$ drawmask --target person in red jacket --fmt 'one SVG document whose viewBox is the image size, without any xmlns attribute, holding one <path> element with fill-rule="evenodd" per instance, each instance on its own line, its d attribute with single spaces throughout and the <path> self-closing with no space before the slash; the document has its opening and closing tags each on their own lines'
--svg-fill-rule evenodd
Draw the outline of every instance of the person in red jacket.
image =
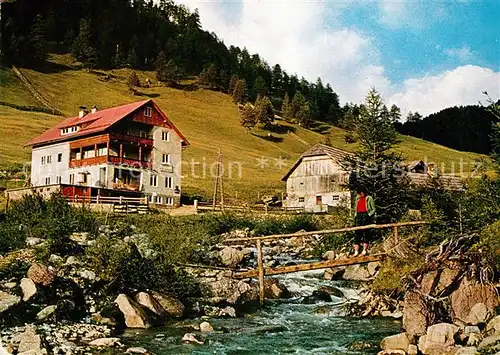
<svg viewBox="0 0 500 355">
<path fill-rule="evenodd" d="M 374 223 L 374 221 L 376 210 L 374 200 L 372 196 L 366 195 L 365 189 L 359 189 L 355 204 L 355 214 L 354 212 L 355 224 L 357 226 L 362 226 L 372 224 Z M 360 255 L 359 251 L 360 243 L 363 247 L 363 251 L 361 253 L 363 256 L 368 254 L 368 247 L 371 237 L 372 232 L 371 229 L 367 229 L 363 230 L 359 230 L 355 232 L 354 257 Z"/>
</svg>

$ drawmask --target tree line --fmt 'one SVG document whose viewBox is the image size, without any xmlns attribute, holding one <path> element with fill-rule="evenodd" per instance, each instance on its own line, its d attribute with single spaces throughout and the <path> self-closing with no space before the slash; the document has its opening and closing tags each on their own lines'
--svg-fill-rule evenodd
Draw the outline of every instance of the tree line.
<svg viewBox="0 0 500 355">
<path fill-rule="evenodd" d="M 289 111 L 289 115 L 297 115 L 305 121 L 316 120 L 328 121 L 332 123 L 338 122 L 342 114 L 338 96 L 329 84 L 324 84 L 320 78 L 314 83 L 283 70 L 279 64 L 271 66 L 258 55 L 249 53 L 247 49 L 234 46 L 227 46 L 215 34 L 201 29 L 199 12 L 191 12 L 185 6 L 176 4 L 171 0 L 161 0 L 157 2 L 150 0 L 53 0 L 40 1 L 19 0 L 2 4 L 2 52 L 4 62 L 44 68 L 49 52 L 70 53 L 86 67 L 112 68 L 127 67 L 138 69 L 156 70 L 158 80 L 168 82 L 195 76 L 199 78 L 199 84 L 210 89 L 223 91 L 233 95 L 237 86 L 237 103 L 255 102 L 258 97 L 266 97 L 274 109 L 280 110 L 284 102 L 294 101 L 296 105 Z"/>
</svg>

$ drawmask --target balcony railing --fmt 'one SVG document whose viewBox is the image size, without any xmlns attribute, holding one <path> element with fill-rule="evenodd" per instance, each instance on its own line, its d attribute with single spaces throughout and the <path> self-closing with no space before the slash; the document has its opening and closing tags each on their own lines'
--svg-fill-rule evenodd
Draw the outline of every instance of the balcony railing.
<svg viewBox="0 0 500 355">
<path fill-rule="evenodd" d="M 122 134 L 117 133 L 114 133 L 110 134 L 110 139 L 113 140 L 128 142 L 134 143 L 138 144 L 152 147 L 153 145 L 153 139 L 144 137 L 140 137 Z"/>
<path fill-rule="evenodd" d="M 113 156 L 109 156 L 109 161 L 113 164 L 120 165 L 124 165 L 135 168 L 141 168 L 148 169 L 152 167 L 152 163 L 150 162 L 127 158 L 122 158 Z"/>
<path fill-rule="evenodd" d="M 107 162 L 107 156 L 97 156 L 99 157 L 94 157 L 76 160 L 73 160 L 69 162 L 69 167 L 72 168 L 95 165 L 104 164 Z"/>
</svg>

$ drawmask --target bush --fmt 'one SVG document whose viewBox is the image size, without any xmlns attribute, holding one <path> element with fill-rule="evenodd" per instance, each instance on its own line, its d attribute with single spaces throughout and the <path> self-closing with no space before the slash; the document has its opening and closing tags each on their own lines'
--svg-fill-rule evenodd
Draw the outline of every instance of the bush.
<svg viewBox="0 0 500 355">
<path fill-rule="evenodd" d="M 482 254 L 484 262 L 489 265 L 493 265 L 498 273 L 500 270 L 500 221 L 497 221 L 483 229 L 480 233 L 480 241 L 474 248 L 474 250 L 478 251 Z"/>
<path fill-rule="evenodd" d="M 383 262 L 379 273 L 371 285 L 371 289 L 373 292 L 387 295 L 402 295 L 405 291 L 405 287 L 404 280 L 411 272 L 420 268 L 425 262 L 424 258 L 420 256 L 414 255 L 405 259 L 390 258 Z"/>
</svg>

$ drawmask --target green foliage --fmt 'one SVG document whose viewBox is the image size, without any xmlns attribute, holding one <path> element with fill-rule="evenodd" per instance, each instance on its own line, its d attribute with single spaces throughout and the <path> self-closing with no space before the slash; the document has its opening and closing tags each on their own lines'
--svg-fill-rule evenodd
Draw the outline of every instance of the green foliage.
<svg viewBox="0 0 500 355">
<path fill-rule="evenodd" d="M 485 262 L 490 265 L 494 266 L 497 272 L 500 271 L 500 221 L 497 220 L 490 225 L 484 228 L 480 233 L 480 242 L 475 246 L 475 250 L 481 252 L 482 257 Z"/>
<path fill-rule="evenodd" d="M 160 57 L 157 61 L 157 70 L 156 75 L 158 80 L 160 81 L 169 83 L 174 82 L 181 77 L 181 71 L 179 67 L 175 63 L 172 58 L 165 63 L 164 59 Z"/>
<path fill-rule="evenodd" d="M 312 114 L 309 103 L 305 102 L 296 112 L 296 117 L 297 121 L 301 126 L 305 127 L 309 127 L 311 123 L 312 119 Z"/>
<path fill-rule="evenodd" d="M 389 258 L 383 262 L 379 273 L 371 285 L 371 289 L 373 292 L 387 295 L 404 295 L 405 289 L 404 280 L 411 272 L 418 269 L 424 265 L 425 261 L 423 257 L 416 255 L 412 255 L 411 257 L 403 258 Z"/>
<path fill-rule="evenodd" d="M 97 53 L 92 44 L 92 40 L 90 26 L 90 22 L 85 19 L 80 19 L 80 28 L 78 36 L 75 39 L 72 46 L 72 55 L 80 61 L 85 64 L 92 66 L 96 65 L 97 59 Z"/>
<path fill-rule="evenodd" d="M 396 221 L 406 213 L 409 196 L 409 180 L 404 176 L 403 158 L 389 151 L 396 142 L 396 132 L 381 98 L 374 88 L 367 95 L 365 104 L 361 106 L 360 114 L 356 122 L 356 131 L 359 147 L 355 155 L 346 157 L 342 163 L 345 170 L 351 172 L 348 186 L 351 191 L 363 190 L 374 198 L 377 209 L 377 223 L 383 222 Z"/>
<path fill-rule="evenodd" d="M 294 116 L 294 110 L 289 98 L 288 93 L 285 93 L 281 108 L 281 112 L 283 119 L 288 120 L 292 119 Z"/>
<path fill-rule="evenodd" d="M 257 123 L 258 119 L 256 114 L 256 110 L 254 109 L 250 103 L 246 103 L 241 111 L 240 118 L 240 124 L 248 130 L 251 130 Z"/>
<path fill-rule="evenodd" d="M 129 88 L 138 87 L 140 86 L 140 80 L 136 72 L 134 71 L 132 71 L 127 81 L 127 84 Z"/>
<path fill-rule="evenodd" d="M 31 46 L 33 49 L 33 59 L 38 62 L 41 63 L 45 61 L 47 57 L 47 52 L 46 29 L 46 25 L 44 20 L 42 16 L 38 14 L 35 19 L 32 29 L 30 38 L 31 42 Z"/>
<path fill-rule="evenodd" d="M 255 105 L 255 112 L 256 118 L 258 123 L 263 124 L 267 128 L 274 120 L 274 110 L 271 102 L 267 96 L 262 97 L 258 95 Z"/>
<path fill-rule="evenodd" d="M 229 93 L 233 94 L 236 85 L 239 79 L 237 75 L 236 74 L 232 74 L 229 81 L 228 92 Z"/>
<path fill-rule="evenodd" d="M 239 79 L 236 83 L 234 87 L 234 89 L 232 93 L 232 98 L 234 103 L 244 103 L 246 97 L 245 93 L 246 87 L 246 83 L 244 79 Z"/>
<path fill-rule="evenodd" d="M 267 85 L 265 80 L 262 76 L 258 76 L 255 81 L 252 90 L 252 98 L 254 98 L 263 97 L 268 95 L 268 90 Z"/>
<path fill-rule="evenodd" d="M 214 89 L 218 87 L 219 80 L 217 68 L 212 62 L 210 65 L 201 72 L 199 76 L 198 81 L 200 85 L 207 88 Z"/>
</svg>

